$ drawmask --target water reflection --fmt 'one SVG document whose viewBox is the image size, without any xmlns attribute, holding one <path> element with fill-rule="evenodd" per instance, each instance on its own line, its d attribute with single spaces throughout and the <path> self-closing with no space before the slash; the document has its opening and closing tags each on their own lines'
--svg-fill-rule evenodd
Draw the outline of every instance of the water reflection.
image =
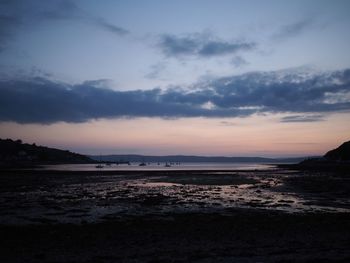
<svg viewBox="0 0 350 263">
<path fill-rule="evenodd" d="M 212 171 L 219 170 L 265 170 L 272 169 L 276 166 L 270 164 L 256 163 L 206 163 L 184 163 L 165 166 L 165 163 L 150 163 L 140 166 L 140 163 L 123 164 L 115 165 L 117 164 L 102 165 L 103 168 L 97 168 L 95 164 L 70 164 L 48 165 L 43 165 L 40 169 L 52 170 L 69 171 L 148 171 L 146 170 L 164 171 L 171 170 L 169 171 L 180 170 L 208 170 Z"/>
<path fill-rule="evenodd" d="M 226 213 L 231 209 L 240 208 L 275 210 L 284 211 L 289 213 L 330 212 L 350 212 L 350 201 L 348 197 L 329 198 L 326 194 L 299 192 L 285 184 L 291 178 L 297 178 L 301 176 L 292 172 L 273 170 L 256 172 L 252 171 L 216 172 L 185 172 L 161 173 L 147 175 L 139 173 L 107 175 L 101 174 L 77 174 L 69 175 L 59 174 L 36 176 L 27 175 L 19 180 L 18 185 L 12 184 L 13 189 L 0 192 L 0 223 L 10 224 L 47 223 L 67 222 L 71 223 L 94 222 L 132 215 L 175 213 L 190 213 L 194 212 L 209 213 L 213 212 Z"/>
</svg>

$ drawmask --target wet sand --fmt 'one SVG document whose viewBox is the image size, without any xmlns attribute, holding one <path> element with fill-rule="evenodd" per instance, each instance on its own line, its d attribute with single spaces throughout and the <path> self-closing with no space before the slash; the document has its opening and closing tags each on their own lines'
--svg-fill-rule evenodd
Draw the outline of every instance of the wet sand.
<svg viewBox="0 0 350 263">
<path fill-rule="evenodd" d="M 350 262 L 350 181 L 347 173 L 337 174 L 276 169 L 267 171 L 160 171 L 116 172 L 112 171 L 98 172 L 28 171 L 0 171 L 0 234 L 3 240 L 0 262 Z"/>
</svg>

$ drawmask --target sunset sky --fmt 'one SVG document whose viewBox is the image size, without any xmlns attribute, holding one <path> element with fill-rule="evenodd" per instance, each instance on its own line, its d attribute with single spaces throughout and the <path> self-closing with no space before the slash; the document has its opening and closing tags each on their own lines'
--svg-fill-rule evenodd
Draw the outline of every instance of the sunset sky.
<svg viewBox="0 0 350 263">
<path fill-rule="evenodd" d="M 210 0 L 158 1 L 93 1 L 89 0 L 73 1 L 50 1 L 0 0 L 0 137 L 16 139 L 87 154 L 150 154 L 155 155 L 176 154 L 283 157 L 321 155 L 350 138 L 350 0 L 257 1 Z"/>
</svg>

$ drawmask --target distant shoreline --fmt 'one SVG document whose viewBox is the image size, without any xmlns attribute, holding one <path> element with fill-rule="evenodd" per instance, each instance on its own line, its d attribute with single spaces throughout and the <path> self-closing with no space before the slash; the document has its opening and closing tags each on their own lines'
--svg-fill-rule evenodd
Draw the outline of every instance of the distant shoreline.
<svg viewBox="0 0 350 263">
<path fill-rule="evenodd" d="M 129 175 L 141 174 L 146 176 L 148 175 L 153 176 L 159 174 L 178 174 L 176 175 L 183 174 L 195 174 L 202 173 L 200 174 L 211 173 L 228 173 L 245 172 L 249 172 L 266 173 L 272 170 L 253 170 L 255 169 L 249 170 L 214 170 L 103 170 L 85 171 L 63 170 L 56 170 L 34 169 L 30 168 L 22 169 L 18 169 L 14 168 L 12 169 L 0 169 L 0 174 L 21 174 L 25 175 L 26 174 L 30 175 L 34 174 L 41 175 L 49 174 L 60 175 L 58 174 L 67 175 L 92 175 L 96 174 L 105 175 L 126 175 L 131 174 Z"/>
</svg>

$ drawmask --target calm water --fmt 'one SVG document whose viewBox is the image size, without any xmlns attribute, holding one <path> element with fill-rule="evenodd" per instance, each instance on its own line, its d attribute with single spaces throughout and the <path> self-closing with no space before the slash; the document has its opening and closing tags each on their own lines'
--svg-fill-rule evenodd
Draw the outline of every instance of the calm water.
<svg viewBox="0 0 350 263">
<path fill-rule="evenodd" d="M 82 171 L 95 171 L 99 170 L 104 171 L 134 171 L 157 170 L 269 170 L 274 168 L 275 166 L 270 164 L 254 163 L 212 163 L 187 163 L 173 164 L 169 167 L 165 167 L 165 163 L 149 163 L 145 166 L 140 166 L 139 163 L 131 163 L 130 165 L 124 164 L 117 165 L 115 164 L 109 165 L 103 164 L 103 168 L 96 168 L 96 164 L 71 164 L 49 165 L 42 166 L 43 169 L 51 170 Z"/>
</svg>

